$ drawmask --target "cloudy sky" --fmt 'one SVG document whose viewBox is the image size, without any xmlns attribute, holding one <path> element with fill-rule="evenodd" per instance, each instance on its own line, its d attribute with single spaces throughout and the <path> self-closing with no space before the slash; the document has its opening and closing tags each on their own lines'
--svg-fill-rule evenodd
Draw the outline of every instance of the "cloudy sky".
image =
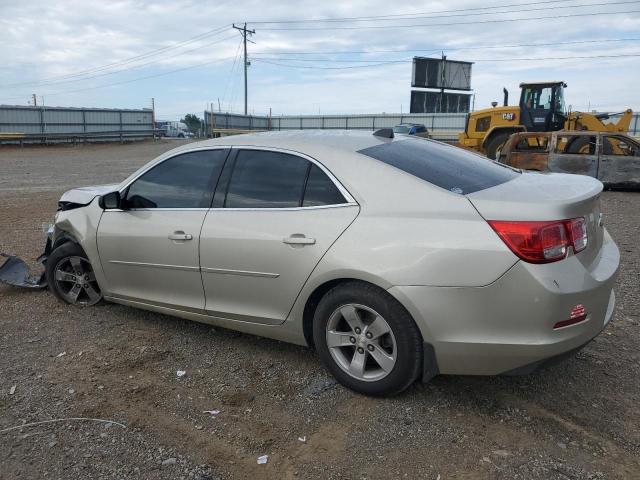
<svg viewBox="0 0 640 480">
<path fill-rule="evenodd" d="M 450 59 L 474 61 L 472 79 L 476 108 L 487 107 L 492 100 L 501 100 L 503 85 L 509 89 L 515 103 L 519 81 L 564 79 L 568 84 L 567 103 L 577 110 L 593 109 L 615 111 L 630 107 L 640 110 L 640 0 L 507 0 L 501 3 L 460 0 L 393 2 L 379 0 L 323 1 L 235 1 L 231 2 L 140 0 L 87 1 L 83 0 L 0 0 L 0 104 L 27 104 L 34 92 L 46 105 L 145 108 L 154 96 L 159 119 L 174 119 L 191 112 L 199 115 L 210 102 L 224 111 L 243 111 L 243 85 L 240 35 L 230 24 L 243 22 L 256 31 L 249 46 L 249 111 L 256 113 L 290 114 L 408 112 L 413 55 L 436 56 L 444 52 Z"/>
</svg>

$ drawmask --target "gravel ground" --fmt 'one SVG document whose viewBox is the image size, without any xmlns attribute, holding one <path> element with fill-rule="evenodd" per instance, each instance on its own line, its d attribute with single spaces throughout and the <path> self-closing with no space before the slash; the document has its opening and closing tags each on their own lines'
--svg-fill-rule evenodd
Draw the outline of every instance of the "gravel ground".
<svg viewBox="0 0 640 480">
<path fill-rule="evenodd" d="M 50 294 L 0 286 L 0 430 L 29 422 L 76 417 L 104 419 L 113 423 L 68 420 L 0 433 L 0 478 L 154 478 L 181 479 L 274 478 L 579 479 L 640 479 L 640 354 L 637 346 L 640 340 L 640 248 L 637 240 L 640 223 L 640 193 L 604 192 L 602 201 L 606 224 L 620 247 L 622 258 L 616 318 L 604 332 L 575 357 L 562 364 L 524 377 L 438 377 L 391 400 L 362 397 L 337 385 L 320 365 L 317 356 L 307 349 L 117 305 L 78 309 L 61 304 Z M 178 142 L 167 142 L 69 147 L 0 148 L 0 250 L 32 260 L 42 251 L 41 224 L 52 219 L 60 193 L 73 186 L 115 182 Z M 268 464 L 256 464 L 260 455 L 268 455 Z M 186 375 L 178 379 L 176 371 L 185 369 Z M 218 415 L 202 412 L 219 408 Z"/>
</svg>

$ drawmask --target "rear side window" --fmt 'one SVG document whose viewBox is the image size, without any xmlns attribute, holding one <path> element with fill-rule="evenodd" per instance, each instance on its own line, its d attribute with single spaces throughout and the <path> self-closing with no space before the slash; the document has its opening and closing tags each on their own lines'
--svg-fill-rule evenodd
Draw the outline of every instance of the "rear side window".
<svg viewBox="0 0 640 480">
<path fill-rule="evenodd" d="M 228 149 L 216 149 L 191 152 L 172 157 L 155 166 L 133 182 L 128 189 L 126 200 L 128 208 L 209 208 L 215 183 L 221 171 L 228 153 Z"/>
<path fill-rule="evenodd" d="M 311 162 L 296 156 L 277 152 L 254 150 L 242 150 L 238 152 L 235 166 L 230 181 L 224 207 L 230 208 L 276 208 L 299 207 L 302 197 L 307 172 Z"/>
<path fill-rule="evenodd" d="M 317 166 L 312 164 L 307 181 L 302 206 L 307 207 L 312 206 L 333 205 L 346 203 L 345 199 L 331 179 Z"/>
<path fill-rule="evenodd" d="M 413 175 L 437 186 L 458 194 L 468 194 L 502 184 L 516 177 L 519 173 L 512 169 L 459 148 L 422 139 L 406 139 L 382 144 L 364 149 L 357 152 L 381 161 Z"/>
</svg>

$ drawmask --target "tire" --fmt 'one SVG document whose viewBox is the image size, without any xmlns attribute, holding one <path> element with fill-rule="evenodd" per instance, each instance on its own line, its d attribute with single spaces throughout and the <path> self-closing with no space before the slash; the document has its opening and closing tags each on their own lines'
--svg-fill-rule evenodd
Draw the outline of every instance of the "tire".
<svg viewBox="0 0 640 480">
<path fill-rule="evenodd" d="M 69 304 L 80 306 L 89 306 L 97 304 L 103 301 L 103 297 L 95 278 L 92 266 L 86 254 L 78 244 L 72 242 L 68 242 L 54 249 L 47 259 L 45 273 L 49 288 L 59 300 Z"/>
<path fill-rule="evenodd" d="M 590 141 L 590 137 L 586 136 L 579 136 L 572 139 L 568 144 L 565 149 L 565 153 L 570 154 L 587 154 L 591 155 L 595 154 L 595 146 Z"/>
<path fill-rule="evenodd" d="M 502 149 L 504 145 L 512 133 L 513 132 L 502 132 L 495 135 L 488 141 L 486 149 L 486 153 L 487 157 L 493 160 L 498 160 L 498 151 Z"/>
<path fill-rule="evenodd" d="M 410 386 L 419 376 L 422 370 L 423 350 L 421 334 L 411 316 L 401 304 L 384 290 L 363 282 L 353 281 L 336 286 L 321 299 L 314 314 L 313 329 L 314 342 L 322 362 L 341 384 L 359 393 L 375 396 L 386 396 L 398 394 Z M 384 359 L 380 363 L 375 359 Z"/>
</svg>

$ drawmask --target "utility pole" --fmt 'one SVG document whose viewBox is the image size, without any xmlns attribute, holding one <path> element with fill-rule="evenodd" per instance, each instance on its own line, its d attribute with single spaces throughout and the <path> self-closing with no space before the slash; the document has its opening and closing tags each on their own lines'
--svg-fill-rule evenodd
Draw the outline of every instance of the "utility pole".
<svg viewBox="0 0 640 480">
<path fill-rule="evenodd" d="M 35 93 L 33 94 L 32 95 L 33 105 L 36 106 L 37 106 L 37 97 Z"/>
<path fill-rule="evenodd" d="M 247 69 L 250 64 L 247 59 L 247 35 L 251 35 L 255 34 L 255 30 L 247 30 L 247 26 L 246 21 L 243 27 L 239 27 L 234 24 L 232 25 L 234 29 L 238 29 L 243 37 L 244 49 L 244 111 L 245 117 L 248 113 L 247 92 Z M 254 43 L 250 39 L 249 42 Z"/>
<path fill-rule="evenodd" d="M 444 98 L 444 94 L 446 78 L 446 71 L 445 73 L 446 61 L 447 57 L 444 54 L 444 52 L 442 52 L 441 57 L 441 81 L 440 102 L 439 110 L 441 114 L 442 112 L 443 102 Z"/>
</svg>

